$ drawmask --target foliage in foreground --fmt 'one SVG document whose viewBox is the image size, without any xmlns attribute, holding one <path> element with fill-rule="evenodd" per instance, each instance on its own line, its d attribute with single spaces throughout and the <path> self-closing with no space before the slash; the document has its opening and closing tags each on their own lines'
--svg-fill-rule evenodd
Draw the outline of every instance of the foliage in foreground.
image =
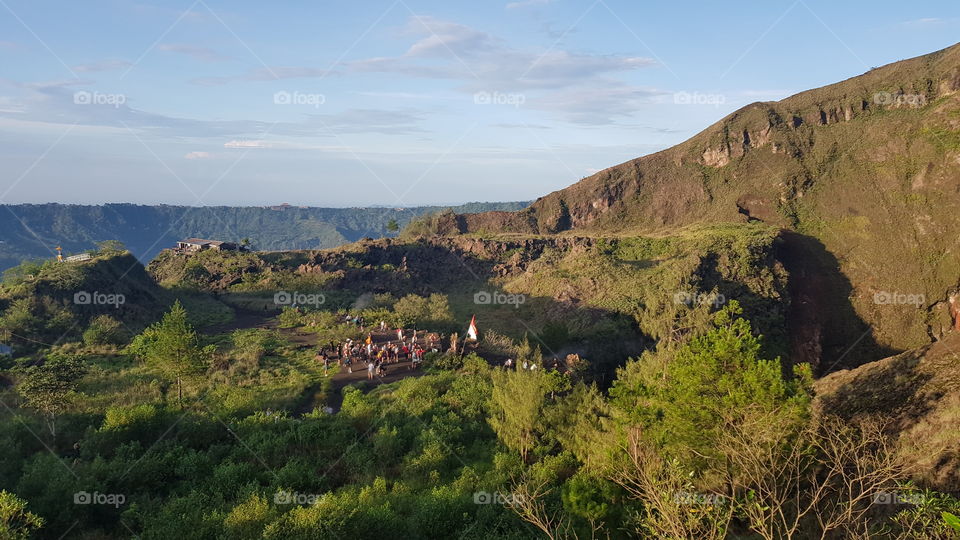
<svg viewBox="0 0 960 540">
<path fill-rule="evenodd" d="M 809 373 L 803 365 L 786 371 L 779 360 L 764 357 L 757 337 L 734 302 L 715 314 L 708 330 L 627 363 L 608 396 L 577 378 L 544 368 L 540 352 L 527 341 L 512 348 L 518 364 L 538 365 L 536 370 L 492 368 L 482 357 L 439 355 L 428 375 L 374 388 L 346 387 L 337 414 L 297 411 L 296 397 L 323 379 L 315 365 L 273 331 L 239 330 L 211 342 L 195 333 L 178 305 L 129 347 L 148 362 L 132 365 L 121 358 L 85 366 L 84 374 L 64 368 L 92 362 L 91 356 L 49 357 L 45 363 L 21 372 L 18 387 L 27 404 L 42 412 L 41 401 L 30 400 L 31 378 L 45 366 L 59 384 L 32 386 L 72 397 L 58 413 L 58 429 L 48 437 L 32 427 L 44 419 L 24 412 L 0 426 L 0 445 L 6 457 L 0 467 L 0 526 L 9 537 L 57 537 L 69 528 L 92 537 L 195 538 L 449 538 L 724 537 L 801 538 L 810 536 L 948 538 L 960 500 L 911 485 L 880 424 L 845 425 L 810 412 Z M 186 390 L 141 391 L 134 381 L 147 376 L 174 383 L 179 372 L 205 376 L 184 378 Z M 286 402 L 270 399 L 263 391 L 286 391 Z M 878 504 L 878 497 L 898 497 L 901 504 Z M 293 384 L 279 387 L 271 372 Z"/>
</svg>

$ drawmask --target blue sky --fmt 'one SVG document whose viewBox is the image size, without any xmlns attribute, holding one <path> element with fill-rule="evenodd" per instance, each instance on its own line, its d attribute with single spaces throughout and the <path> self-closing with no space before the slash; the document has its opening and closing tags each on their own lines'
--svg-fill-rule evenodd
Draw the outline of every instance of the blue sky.
<svg viewBox="0 0 960 540">
<path fill-rule="evenodd" d="M 412 205 L 531 199 L 568 185 L 603 168 L 676 144 L 749 102 L 776 99 L 856 75 L 880 65 L 947 47 L 957 41 L 960 3 L 859 1 L 675 2 L 536 0 L 467 2 L 457 1 L 368 0 L 353 2 L 257 2 L 209 0 L 152 2 L 0 0 L 0 203 L 28 202 L 263 205 L 284 202 L 315 206 Z"/>
</svg>

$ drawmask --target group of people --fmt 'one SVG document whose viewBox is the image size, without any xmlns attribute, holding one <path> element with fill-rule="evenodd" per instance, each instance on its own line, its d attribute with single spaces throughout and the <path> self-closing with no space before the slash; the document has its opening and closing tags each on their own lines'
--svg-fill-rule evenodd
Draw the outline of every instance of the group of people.
<svg viewBox="0 0 960 540">
<path fill-rule="evenodd" d="M 351 315 L 347 314 L 344 319 L 344 322 L 352 324 L 358 327 L 362 332 L 365 327 L 365 318 L 361 315 Z"/>
<path fill-rule="evenodd" d="M 538 369 L 538 364 L 524 360 L 522 363 L 517 365 L 517 367 L 524 370 L 528 369 L 532 371 Z M 511 358 L 507 358 L 504 362 L 503 367 L 507 369 L 512 369 L 514 366 L 514 360 Z"/>
<path fill-rule="evenodd" d="M 427 351 L 438 351 L 434 336 L 430 335 L 425 343 L 418 343 L 417 330 L 408 338 L 402 329 L 397 329 L 397 340 L 391 340 L 381 343 L 374 343 L 372 333 L 363 342 L 349 339 L 339 344 L 329 343 L 319 347 L 316 357 L 323 364 L 325 377 L 333 362 L 338 367 L 346 367 L 349 373 L 353 373 L 354 366 L 366 366 L 368 379 L 387 376 L 387 365 L 410 361 L 408 369 L 413 370 L 420 366 Z M 362 328 L 362 318 L 354 318 Z M 380 322 L 381 331 L 385 329 L 385 323 Z"/>
<path fill-rule="evenodd" d="M 517 365 L 512 358 L 508 358 L 504 361 L 503 366 L 506 369 L 512 369 L 516 366 L 517 369 L 534 371 L 541 368 L 541 366 L 535 362 L 528 362 L 526 359 Z M 548 370 L 561 371 L 565 373 L 569 373 L 569 369 L 564 367 L 564 366 L 560 361 L 553 357 L 552 361 L 546 362 L 547 365 L 545 366 Z"/>
</svg>

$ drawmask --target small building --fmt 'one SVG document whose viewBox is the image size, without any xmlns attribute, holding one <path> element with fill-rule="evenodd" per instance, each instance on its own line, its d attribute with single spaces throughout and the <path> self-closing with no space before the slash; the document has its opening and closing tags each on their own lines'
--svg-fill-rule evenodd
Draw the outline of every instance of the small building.
<svg viewBox="0 0 960 540">
<path fill-rule="evenodd" d="M 0 357 L 7 356 L 12 356 L 13 354 L 13 349 L 10 345 L 0 344 Z"/>
<path fill-rule="evenodd" d="M 239 249 L 238 245 L 234 243 L 212 240 L 193 238 L 189 238 L 177 243 L 177 250 L 184 252 L 196 252 L 205 250 L 224 251 L 235 251 Z"/>
<path fill-rule="evenodd" d="M 67 262 L 79 262 L 91 260 L 92 256 L 88 253 L 79 254 L 66 257 L 65 260 Z"/>
</svg>

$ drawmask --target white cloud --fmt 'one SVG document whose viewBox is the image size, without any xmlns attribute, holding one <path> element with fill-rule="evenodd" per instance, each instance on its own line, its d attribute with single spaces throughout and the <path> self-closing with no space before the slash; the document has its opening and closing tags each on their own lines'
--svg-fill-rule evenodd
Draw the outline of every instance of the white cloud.
<svg viewBox="0 0 960 540">
<path fill-rule="evenodd" d="M 941 30 L 947 26 L 956 26 L 960 21 L 960 17 L 926 17 L 903 21 L 892 26 L 895 28 L 911 31 L 936 30 Z"/>
<path fill-rule="evenodd" d="M 903 25 L 917 27 L 937 25 L 943 24 L 947 22 L 947 20 L 940 18 L 931 17 L 929 18 L 922 18 L 906 21 L 902 23 Z"/>
<path fill-rule="evenodd" d="M 628 72 L 656 65 L 653 59 L 646 57 L 591 54 L 552 49 L 538 51 L 514 48 L 492 35 L 461 24 L 429 17 L 411 17 L 406 24 L 404 34 L 414 36 L 416 40 L 402 56 L 369 58 L 348 64 L 348 70 L 363 72 L 395 73 L 413 77 L 463 81 L 464 85 L 461 89 L 469 92 L 497 90 L 503 92 L 525 89 L 560 89 L 575 85 L 588 84 L 595 78 L 606 74 Z"/>
<path fill-rule="evenodd" d="M 279 136 L 298 137 L 333 137 L 337 135 L 371 133 L 394 135 L 425 132 L 421 125 L 428 111 L 410 108 L 394 110 L 368 109 L 351 109 L 329 114 L 303 114 L 300 121 L 269 122 L 253 120 L 211 120 L 169 116 L 132 108 L 129 96 L 116 95 L 124 100 L 78 103 L 76 99 L 77 87 L 88 87 L 84 94 L 94 95 L 101 92 L 89 87 L 90 81 L 75 80 L 34 83 L 18 83 L 0 80 L 27 92 L 16 104 L 0 101 L 0 117 L 12 118 L 15 113 L 17 119 L 34 123 L 76 125 L 82 127 L 106 127 L 138 130 L 160 136 L 232 139 L 242 142 L 248 138 L 256 142 L 266 132 Z M 270 95 L 264 95 L 264 101 L 273 103 Z"/>
<path fill-rule="evenodd" d="M 330 70 L 303 66 L 271 66 L 252 69 L 241 75 L 214 77 L 202 77 L 191 80 L 195 84 L 206 86 L 214 86 L 227 84 L 233 82 L 266 81 L 300 78 L 322 78 L 335 72 Z"/>
<path fill-rule="evenodd" d="M 15 102 L 9 97 L 4 96 L 0 96 L 0 113 L 22 113 L 24 109 L 20 104 Z"/>
<path fill-rule="evenodd" d="M 72 70 L 76 72 L 99 72 L 125 69 L 131 66 L 133 63 L 123 60 L 107 60 L 94 63 L 77 65 L 72 67 Z"/>
<path fill-rule="evenodd" d="M 168 44 L 162 44 L 157 48 L 162 51 L 173 52 L 186 55 L 203 62 L 217 62 L 230 59 L 230 57 L 224 56 L 208 48 L 204 47 L 195 46 L 187 44 L 177 44 L 172 43 Z"/>
<path fill-rule="evenodd" d="M 553 0 L 521 0 L 523 1 L 512 2 L 507 4 L 506 7 L 508 9 L 514 9 L 527 7 L 534 6 L 540 6 L 549 4 L 553 2 Z"/>
<path fill-rule="evenodd" d="M 632 117 L 641 107 L 654 103 L 668 92 L 650 88 L 642 88 L 615 81 L 608 81 L 607 84 L 590 87 L 580 87 L 553 93 L 538 99 L 531 99 L 526 102 L 525 106 L 530 108 L 561 113 L 572 123 L 584 125 L 601 125 L 617 123 L 617 119 Z"/>
<path fill-rule="evenodd" d="M 269 148 L 272 146 L 270 144 L 263 141 L 255 140 L 234 140 L 228 142 L 224 144 L 224 148 L 229 148 L 233 149 L 242 148 Z"/>
</svg>

